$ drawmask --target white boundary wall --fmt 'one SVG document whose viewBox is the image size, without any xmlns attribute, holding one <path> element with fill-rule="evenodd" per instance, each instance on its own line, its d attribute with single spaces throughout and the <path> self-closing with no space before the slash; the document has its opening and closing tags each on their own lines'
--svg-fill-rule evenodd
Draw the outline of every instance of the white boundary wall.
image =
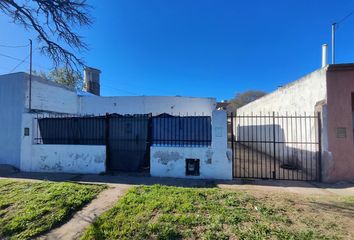
<svg viewBox="0 0 354 240">
<path fill-rule="evenodd" d="M 25 83 L 23 80 L 24 73 L 19 74 L 11 74 L 0 76 L 0 125 L 1 129 L 0 136 L 0 164 L 9 164 L 18 168 L 20 167 L 20 155 L 21 149 L 20 150 L 21 141 L 20 143 L 21 133 L 21 118 L 24 111 L 24 107 L 25 99 L 24 95 L 25 93 Z"/>
<path fill-rule="evenodd" d="M 327 68 L 322 68 L 303 77 L 298 80 L 279 88 L 279 89 L 242 107 L 237 110 L 238 114 L 252 114 L 256 115 L 261 113 L 266 114 L 274 112 L 281 114 L 292 114 L 296 113 L 301 114 L 305 113 L 314 115 L 316 103 L 325 99 L 326 99 L 326 74 Z"/>
<path fill-rule="evenodd" d="M 152 176 L 163 177 L 193 178 L 208 179 L 232 179 L 232 168 L 231 151 L 227 147 L 227 119 L 226 112 L 222 111 L 214 111 L 212 115 L 212 143 L 210 147 L 181 147 L 159 146 L 151 146 L 151 161 L 150 172 Z M 200 161 L 200 176 L 186 176 L 186 158 L 199 159 Z"/>
<path fill-rule="evenodd" d="M 112 97 L 84 96 L 79 99 L 79 114 L 96 114 L 94 115 L 110 113 L 127 114 L 146 114 L 151 113 L 154 115 L 165 113 L 173 115 L 195 115 L 193 114 L 200 115 L 211 116 L 212 112 L 216 106 L 216 100 L 212 98 L 177 97 L 167 96 L 168 97 L 160 96 L 132 96 Z"/>
<path fill-rule="evenodd" d="M 23 114 L 22 121 L 21 153 L 21 161 L 20 170 L 30 172 L 54 172 L 77 173 L 83 173 L 98 174 L 106 171 L 106 146 L 86 145 L 58 145 L 34 144 L 33 138 L 37 137 L 35 130 L 34 132 L 36 122 L 34 119 L 32 114 Z M 30 128 L 30 136 L 24 136 L 24 128 Z"/>
<path fill-rule="evenodd" d="M 37 110 L 64 113 L 74 114 L 78 113 L 78 97 L 76 91 L 70 89 L 60 84 L 34 76 L 33 75 L 32 84 L 32 90 L 31 105 L 32 109 Z M 26 107 L 28 106 L 29 96 L 29 91 L 27 91 L 26 98 Z M 29 86 L 28 76 L 29 75 L 25 74 L 25 79 L 27 80 L 27 84 Z M 30 87 L 27 85 L 27 89 Z"/>
<path fill-rule="evenodd" d="M 32 145 L 31 160 L 29 169 L 22 169 L 26 171 L 37 172 L 57 172 L 74 173 L 97 174 L 107 171 L 105 166 L 106 158 L 106 146 L 84 145 Z"/>
</svg>

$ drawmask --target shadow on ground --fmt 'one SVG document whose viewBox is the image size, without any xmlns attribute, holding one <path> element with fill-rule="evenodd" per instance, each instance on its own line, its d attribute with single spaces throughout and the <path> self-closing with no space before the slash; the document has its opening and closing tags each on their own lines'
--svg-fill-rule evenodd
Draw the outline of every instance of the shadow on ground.
<svg viewBox="0 0 354 240">
<path fill-rule="evenodd" d="M 44 180 L 61 182 L 63 181 L 92 183 L 113 184 L 140 185 L 152 185 L 157 184 L 170 186 L 193 187 L 217 187 L 243 190 L 248 189 L 253 190 L 281 190 L 290 191 L 298 193 L 311 194 L 333 194 L 354 196 L 354 183 L 348 183 L 342 182 L 334 184 L 329 184 L 316 182 L 300 181 L 276 180 L 249 179 L 219 180 L 181 179 L 183 178 L 169 178 L 151 177 L 148 172 L 132 173 L 128 173 L 116 172 L 99 175 L 91 174 L 79 174 L 55 173 L 21 172 L 11 168 L 2 168 L 0 172 L 0 178 L 7 178 L 33 180 Z"/>
</svg>

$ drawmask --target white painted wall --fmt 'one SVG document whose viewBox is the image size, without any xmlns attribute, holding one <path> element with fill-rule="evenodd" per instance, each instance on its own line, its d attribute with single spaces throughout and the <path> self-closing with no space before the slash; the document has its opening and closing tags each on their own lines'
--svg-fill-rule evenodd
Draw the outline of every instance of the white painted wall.
<svg viewBox="0 0 354 240">
<path fill-rule="evenodd" d="M 237 114 L 248 114 L 252 113 L 257 114 L 261 113 L 265 114 L 274 112 L 282 114 L 289 113 L 289 114 L 300 113 L 314 114 L 316 103 L 325 99 L 326 99 L 326 76 L 327 66 L 311 73 L 303 77 L 298 80 L 284 86 L 273 92 L 242 107 L 237 110 Z"/>
<path fill-rule="evenodd" d="M 16 73 L 12 74 L 0 75 L 0 129 L 1 127 L 0 136 L 0 164 L 9 164 L 18 168 L 20 167 L 20 155 L 21 123 L 21 117 L 24 110 L 25 98 L 24 99 L 25 87 L 25 83 L 23 80 L 25 73 Z"/>
<path fill-rule="evenodd" d="M 55 83 L 51 81 L 43 79 L 39 77 L 33 76 L 32 87 L 32 109 L 36 110 L 49 111 L 53 112 L 74 114 L 78 113 L 78 98 L 76 91 L 70 89 L 60 84 Z M 29 91 L 27 91 L 26 96 L 26 106 L 28 106 L 29 95 Z M 28 76 L 26 73 L 27 84 L 29 85 Z"/>
<path fill-rule="evenodd" d="M 159 146 L 151 146 L 151 159 L 150 172 L 152 176 L 163 177 L 195 178 L 206 179 L 232 179 L 232 169 L 231 152 L 227 147 L 227 134 L 226 113 L 223 111 L 214 111 L 212 114 L 212 143 L 210 147 L 181 147 Z M 200 176 L 185 176 L 186 165 L 186 158 L 200 159 Z"/>
<path fill-rule="evenodd" d="M 178 97 L 170 96 L 121 96 L 107 97 L 97 96 L 90 94 L 81 94 L 78 96 L 77 92 L 57 83 L 34 76 L 32 78 L 32 109 L 37 110 L 61 113 L 78 114 L 89 114 L 100 115 L 108 113 L 129 114 L 143 114 L 148 113 L 159 114 L 163 113 L 189 115 L 193 114 L 210 116 L 216 105 L 216 100 L 212 98 Z M 28 87 L 29 85 L 29 75 L 25 73 L 20 73 L 19 77 L 23 79 L 26 83 L 26 101 L 25 106 L 28 107 L 29 95 Z M 7 80 L 7 75 L 3 75 L 4 80 Z"/>
<path fill-rule="evenodd" d="M 20 144 L 21 149 L 20 154 L 20 170 L 23 171 L 31 171 L 32 167 L 32 154 L 34 143 L 34 139 L 39 136 L 37 136 L 36 128 L 37 121 L 36 123 L 35 114 L 25 113 L 23 114 L 22 115 L 22 122 Z M 25 128 L 29 128 L 29 136 L 24 136 L 24 130 Z"/>
<path fill-rule="evenodd" d="M 108 113 L 131 114 L 146 114 L 151 113 L 155 115 L 157 114 L 166 113 L 174 115 L 195 115 L 193 114 L 200 115 L 211 116 L 212 112 L 216 106 L 216 100 L 213 98 L 204 98 L 182 97 L 144 96 L 132 96 L 110 97 L 84 96 L 80 98 L 79 114 L 91 114 L 100 115 Z"/>
<path fill-rule="evenodd" d="M 106 150 L 105 146 L 85 145 L 32 145 L 30 168 L 26 169 L 21 169 L 22 171 L 41 172 L 54 172 L 75 173 L 98 174 L 106 171 L 105 165 L 106 155 Z"/>
<path fill-rule="evenodd" d="M 55 172 L 78 173 L 90 173 L 97 174 L 106 171 L 105 161 L 106 163 L 106 146 L 84 145 L 55 145 L 35 144 L 33 140 L 36 136 L 36 121 L 33 114 L 25 113 L 22 117 L 22 129 L 27 128 L 26 127 L 30 128 L 30 136 L 24 136 L 23 131 L 22 130 L 21 143 L 21 160 L 20 171 L 38 172 Z"/>
</svg>

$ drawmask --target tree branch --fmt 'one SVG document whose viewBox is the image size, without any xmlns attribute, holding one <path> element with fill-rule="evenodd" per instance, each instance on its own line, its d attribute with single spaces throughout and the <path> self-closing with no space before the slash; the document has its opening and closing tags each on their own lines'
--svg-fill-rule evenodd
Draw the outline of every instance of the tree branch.
<svg viewBox="0 0 354 240">
<path fill-rule="evenodd" d="M 56 68 L 60 66 L 64 66 L 72 70 L 78 71 L 85 65 L 83 60 L 72 51 L 81 52 L 83 50 L 87 50 L 87 46 L 79 35 L 73 31 L 74 28 L 86 26 L 90 26 L 92 22 L 89 12 L 90 6 L 86 4 L 86 0 L 38 0 L 26 1 L 21 5 L 14 0 L 1 0 L 0 4 L 0 8 L 5 14 L 11 18 L 14 23 L 21 25 L 26 29 L 33 29 L 37 34 L 37 38 L 40 45 L 40 49 L 41 53 L 47 55 L 52 61 Z M 73 50 L 71 51 L 64 47 L 60 43 L 64 43 Z"/>
</svg>

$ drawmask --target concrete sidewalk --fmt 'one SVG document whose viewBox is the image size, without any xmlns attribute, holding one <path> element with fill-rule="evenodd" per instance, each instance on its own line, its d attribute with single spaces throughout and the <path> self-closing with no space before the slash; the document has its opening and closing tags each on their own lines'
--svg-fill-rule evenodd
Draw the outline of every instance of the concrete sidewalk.
<svg viewBox="0 0 354 240">
<path fill-rule="evenodd" d="M 234 180 L 229 182 L 219 182 L 217 185 L 218 187 L 227 189 L 256 191 L 277 192 L 287 192 L 304 195 L 327 195 L 350 196 L 354 196 L 354 183 L 343 183 L 329 184 L 314 182 L 297 181 L 275 180 L 251 180 L 247 181 L 243 180 Z"/>
<path fill-rule="evenodd" d="M 116 184 L 115 186 L 107 189 L 102 192 L 93 200 L 88 204 L 81 210 L 75 213 L 73 217 L 67 222 L 60 226 L 37 238 L 41 240 L 66 240 L 79 239 L 83 233 L 89 226 L 93 222 L 102 214 L 114 206 L 121 196 L 122 197 L 131 186 L 130 185 Z"/>
<path fill-rule="evenodd" d="M 121 173 L 101 175 L 81 174 L 46 173 L 39 173 L 17 172 L 18 173 L 7 174 L 4 178 L 0 173 L 0 178 L 29 180 L 34 181 L 42 180 L 55 181 L 66 181 L 84 183 L 106 184 L 111 186 L 120 185 L 136 186 L 137 185 L 149 185 L 158 184 L 171 186 L 190 187 L 218 187 L 227 189 L 244 190 L 271 191 L 276 191 L 289 192 L 307 195 L 329 195 L 354 196 L 354 183 L 343 183 L 329 184 L 314 182 L 295 181 L 275 180 L 234 180 L 230 181 L 208 180 L 185 179 L 173 178 L 165 178 L 151 177 L 147 174 L 141 173 Z"/>
</svg>

